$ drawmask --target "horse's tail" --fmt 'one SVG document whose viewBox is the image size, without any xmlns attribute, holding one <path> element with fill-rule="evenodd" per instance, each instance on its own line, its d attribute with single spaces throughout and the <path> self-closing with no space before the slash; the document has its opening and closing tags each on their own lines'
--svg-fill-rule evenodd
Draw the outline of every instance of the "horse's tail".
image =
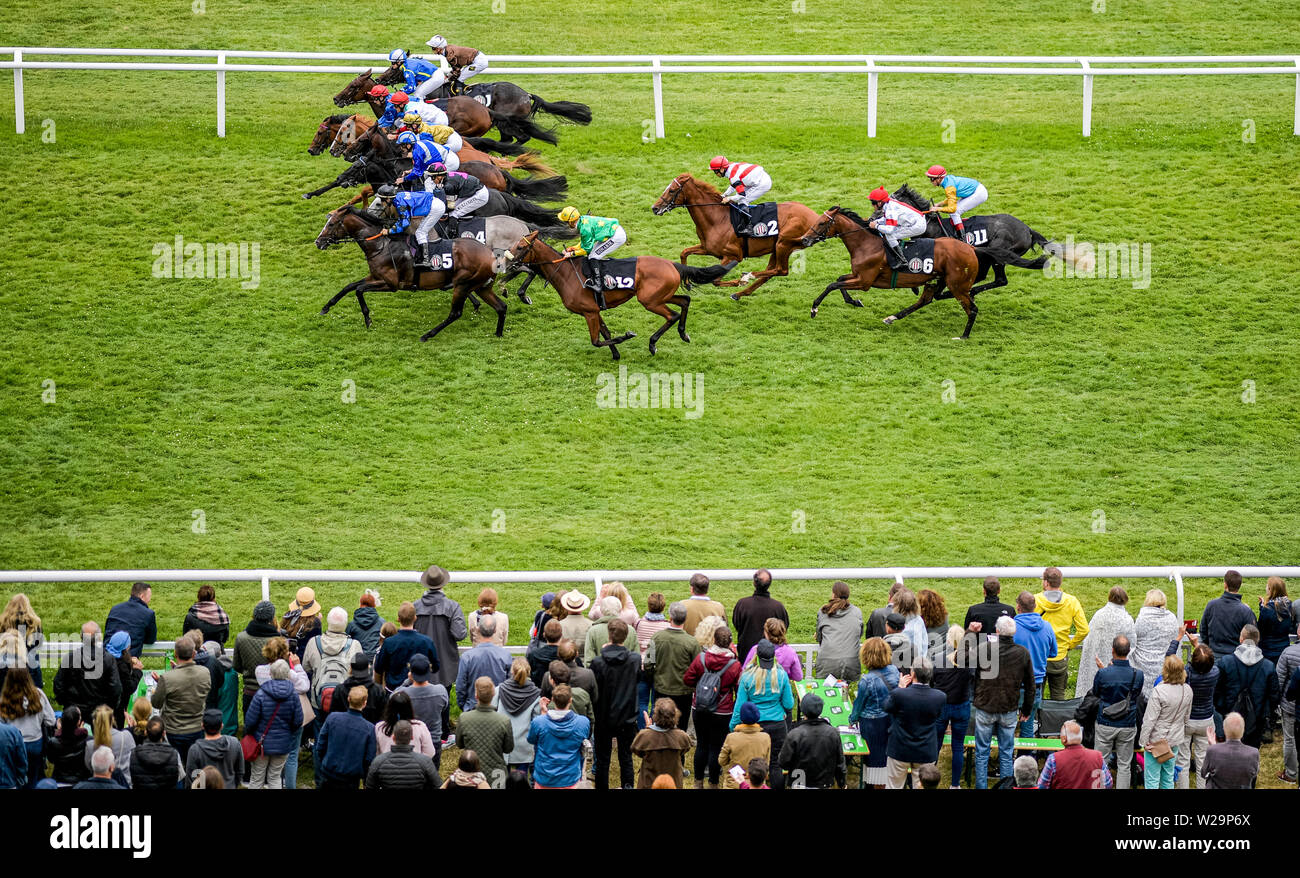
<svg viewBox="0 0 1300 878">
<path fill-rule="evenodd" d="M 592 114 L 589 106 L 578 102 L 564 101 L 549 102 L 535 94 L 530 94 L 532 101 L 532 113 L 535 114 L 538 110 L 563 118 L 581 125 L 588 125 L 592 120 Z"/>
<path fill-rule="evenodd" d="M 1073 245 L 1065 246 L 1057 242 L 1044 240 L 1040 245 L 1045 253 L 1050 257 L 1056 257 L 1073 266 L 1087 271 L 1094 264 L 1095 256 L 1089 249 L 1078 253 Z M 1045 264 L 1047 257 L 1043 257 Z M 1040 237 L 1034 232 L 1035 237 Z"/>
<path fill-rule="evenodd" d="M 553 129 L 543 129 L 530 120 L 526 118 L 501 114 L 489 108 L 493 124 L 500 131 L 503 136 L 522 141 L 530 139 L 537 139 L 552 144 L 558 144 L 558 139 Z"/>
<path fill-rule="evenodd" d="M 678 272 L 684 288 L 690 290 L 694 285 L 715 283 L 732 270 L 739 263 L 735 261 L 703 267 L 684 265 L 680 263 L 673 263 Z"/>
<path fill-rule="evenodd" d="M 462 140 L 468 145 L 482 152 L 510 156 L 517 156 L 522 154 L 528 149 L 521 144 L 506 143 L 488 138 L 480 137 L 466 137 Z"/>
<path fill-rule="evenodd" d="M 526 179 L 517 178 L 505 173 L 507 192 L 523 198 L 541 201 L 561 199 L 567 191 L 567 180 L 565 176 L 545 177 Z"/>
<path fill-rule="evenodd" d="M 1042 269 L 1050 259 L 1049 255 L 1042 255 L 1032 259 L 1026 259 L 1020 256 L 1013 251 L 1007 249 L 984 247 L 979 251 L 997 263 L 1023 268 L 1037 270 Z M 1044 240 L 1044 244 L 1051 243 Z"/>
<path fill-rule="evenodd" d="M 538 154 L 532 151 L 528 151 L 514 159 L 507 159 L 499 157 L 491 157 L 492 164 L 502 171 L 520 170 L 543 176 L 556 176 L 556 171 L 542 160 Z"/>
<path fill-rule="evenodd" d="M 500 194 L 509 209 L 510 215 L 529 223 L 540 226 L 555 225 L 559 223 L 557 212 L 540 206 L 532 202 L 507 193 Z"/>
</svg>

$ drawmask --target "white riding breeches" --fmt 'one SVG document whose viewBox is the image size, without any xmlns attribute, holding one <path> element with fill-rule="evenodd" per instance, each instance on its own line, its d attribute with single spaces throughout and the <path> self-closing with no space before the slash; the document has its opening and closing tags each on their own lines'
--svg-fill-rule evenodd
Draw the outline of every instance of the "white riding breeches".
<svg viewBox="0 0 1300 878">
<path fill-rule="evenodd" d="M 412 96 L 416 100 L 422 101 L 430 94 L 436 91 L 444 85 L 446 80 L 446 73 L 439 67 L 425 82 L 418 86 Z"/>
<path fill-rule="evenodd" d="M 891 245 L 897 246 L 901 239 L 923 235 L 927 228 L 925 217 L 919 213 L 911 216 L 900 218 L 896 226 L 878 225 L 878 229 Z"/>
<path fill-rule="evenodd" d="M 434 238 L 438 238 L 435 228 L 436 223 L 441 219 L 445 211 L 445 205 L 438 199 L 432 199 L 430 214 L 423 218 L 419 225 L 414 227 L 414 235 L 418 243 L 427 244 L 431 234 Z"/>
<path fill-rule="evenodd" d="M 458 200 L 451 212 L 451 216 L 457 218 L 467 217 L 487 203 L 489 196 L 489 190 L 485 187 L 481 187 L 474 195 Z"/>
<path fill-rule="evenodd" d="M 464 142 L 462 136 L 458 133 L 453 131 L 444 145 L 451 153 L 459 153 L 464 146 Z"/>
<path fill-rule="evenodd" d="M 462 84 L 472 77 L 487 70 L 489 65 L 488 59 L 482 52 L 478 52 L 472 62 L 461 70 L 458 79 Z"/>
<path fill-rule="evenodd" d="M 980 184 L 975 191 L 971 195 L 959 200 L 951 216 L 953 224 L 960 224 L 962 221 L 962 215 L 967 211 L 971 210 L 985 202 L 988 197 L 988 192 L 984 185 Z"/>
<path fill-rule="evenodd" d="M 603 260 L 609 258 L 611 254 L 624 244 L 627 239 L 626 231 L 623 227 L 619 226 L 611 237 L 596 244 L 588 255 L 589 259 Z"/>
</svg>

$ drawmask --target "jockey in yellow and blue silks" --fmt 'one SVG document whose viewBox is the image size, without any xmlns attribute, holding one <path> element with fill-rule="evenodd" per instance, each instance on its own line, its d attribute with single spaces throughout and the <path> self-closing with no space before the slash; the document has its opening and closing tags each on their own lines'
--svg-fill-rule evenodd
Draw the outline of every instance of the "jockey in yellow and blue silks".
<svg viewBox="0 0 1300 878">
<path fill-rule="evenodd" d="M 459 153 L 464 144 L 462 136 L 447 125 L 429 125 L 419 113 L 409 110 L 402 118 L 404 130 L 410 130 L 415 133 L 419 139 L 431 141 L 448 149 L 453 153 Z"/>
<path fill-rule="evenodd" d="M 441 80 L 441 66 L 435 63 L 424 59 L 408 56 L 403 49 L 394 49 L 389 56 L 390 63 L 395 67 L 400 66 L 405 82 L 400 90 L 417 99 L 421 99 L 433 88 L 425 88 L 432 80 Z"/>
<path fill-rule="evenodd" d="M 934 209 L 943 213 L 950 213 L 953 224 L 959 235 L 964 234 L 963 214 L 985 202 L 989 193 L 983 184 L 971 178 L 952 175 L 941 165 L 933 165 L 925 172 L 932 184 L 943 189 L 945 197 L 942 202 L 936 202 Z"/>
</svg>

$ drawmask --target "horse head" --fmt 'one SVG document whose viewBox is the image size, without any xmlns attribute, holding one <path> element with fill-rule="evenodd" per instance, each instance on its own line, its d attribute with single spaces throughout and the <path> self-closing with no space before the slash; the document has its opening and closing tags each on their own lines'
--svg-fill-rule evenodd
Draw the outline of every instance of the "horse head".
<svg viewBox="0 0 1300 878">
<path fill-rule="evenodd" d="M 926 198 L 911 187 L 905 183 L 898 188 L 892 195 L 893 199 L 906 203 L 920 211 L 924 212 L 929 210 L 932 206 L 930 199 Z"/>
<path fill-rule="evenodd" d="M 683 173 L 674 178 L 665 189 L 661 195 L 652 206 L 652 212 L 657 216 L 661 216 L 678 206 L 678 202 L 686 183 L 692 176 L 688 173 Z"/>
<path fill-rule="evenodd" d="M 342 207 L 329 212 L 324 226 L 315 240 L 315 245 L 321 250 L 325 250 L 352 236 L 347 231 L 344 226 L 344 219 L 348 212 L 348 208 Z"/>
<path fill-rule="evenodd" d="M 368 69 L 354 79 L 341 91 L 334 97 L 333 101 L 337 107 L 343 107 L 353 104 L 364 102 L 368 91 L 376 83 L 371 77 L 371 70 Z"/>
<path fill-rule="evenodd" d="M 539 230 L 533 230 L 525 235 L 510 248 L 504 252 L 506 270 L 512 270 L 520 264 L 530 262 L 529 257 L 533 255 L 533 249 L 539 235 Z"/>
<path fill-rule="evenodd" d="M 314 136 L 307 150 L 309 155 L 319 155 L 323 150 L 335 131 L 341 117 L 335 115 L 325 117 Z"/>
<path fill-rule="evenodd" d="M 840 206 L 836 205 L 824 212 L 817 221 L 799 241 L 799 246 L 806 248 L 823 241 L 829 237 L 841 210 Z"/>
<path fill-rule="evenodd" d="M 329 154 L 334 157 L 346 156 L 348 150 L 358 139 L 356 116 L 350 116 L 343 120 L 339 125 L 335 135 L 329 147 Z"/>
<path fill-rule="evenodd" d="M 403 65 L 402 62 L 394 62 L 384 71 L 378 76 L 374 78 L 374 84 L 389 86 L 403 79 L 402 70 Z"/>
</svg>

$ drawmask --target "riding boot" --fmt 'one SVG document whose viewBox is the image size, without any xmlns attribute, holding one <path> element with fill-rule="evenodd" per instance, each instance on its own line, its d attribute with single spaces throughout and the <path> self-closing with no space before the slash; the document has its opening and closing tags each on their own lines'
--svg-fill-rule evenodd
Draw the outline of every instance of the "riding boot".
<svg viewBox="0 0 1300 878">
<path fill-rule="evenodd" d="M 603 274 L 599 260 L 589 260 L 588 264 L 591 276 L 588 286 L 593 292 L 597 305 L 600 310 L 604 310 L 607 308 L 604 293 Z"/>
<path fill-rule="evenodd" d="M 953 225 L 957 240 L 965 240 L 965 230 L 964 223 L 954 223 Z"/>
<path fill-rule="evenodd" d="M 900 244 L 891 242 L 886 239 L 886 245 L 893 258 L 890 262 L 890 269 L 900 269 L 906 266 L 906 260 Z"/>
<path fill-rule="evenodd" d="M 444 218 L 445 227 L 447 232 L 446 238 L 450 239 L 455 239 L 459 233 L 459 218 L 450 215 Z"/>
<path fill-rule="evenodd" d="M 416 263 L 415 267 L 421 269 L 431 269 L 431 265 L 433 245 L 429 243 L 421 244 L 421 255 L 420 260 Z"/>
<path fill-rule="evenodd" d="M 448 83 L 448 92 L 449 96 L 458 96 L 464 93 L 465 88 L 465 84 L 458 79 L 451 79 Z"/>
</svg>

